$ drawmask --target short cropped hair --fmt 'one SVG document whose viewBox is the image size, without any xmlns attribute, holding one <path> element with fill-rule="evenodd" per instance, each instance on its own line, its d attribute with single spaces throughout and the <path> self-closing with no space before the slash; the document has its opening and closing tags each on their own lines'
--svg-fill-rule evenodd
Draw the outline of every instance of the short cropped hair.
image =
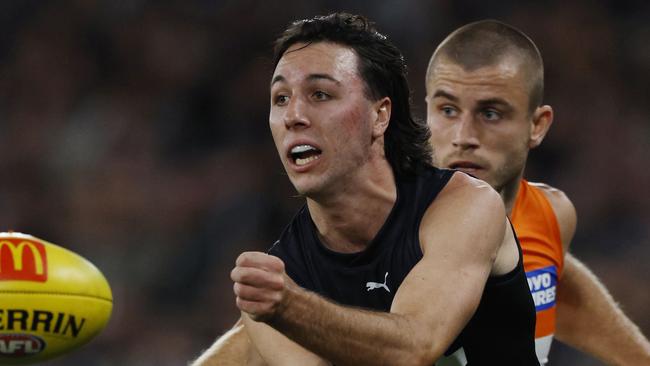
<svg viewBox="0 0 650 366">
<path fill-rule="evenodd" d="M 507 58 L 512 57 L 520 61 L 529 82 L 529 112 L 533 111 L 542 104 L 544 88 L 544 74 L 542 57 L 537 47 L 529 37 L 517 28 L 496 20 L 482 20 L 465 25 L 451 33 L 437 48 L 430 61 L 426 78 L 427 82 L 431 79 L 435 64 L 441 59 L 448 60 L 460 66 L 467 71 L 472 71 L 482 67 L 495 65 Z"/>
<path fill-rule="evenodd" d="M 319 16 L 309 19 L 299 20 L 292 23 L 275 42 L 274 55 L 274 69 L 285 52 L 295 43 L 305 43 L 330 42 L 351 48 L 356 54 L 358 59 L 358 72 L 365 84 L 365 94 L 368 99 L 376 101 L 384 97 L 390 98 L 392 105 L 390 120 L 384 136 L 384 153 L 396 176 L 407 174 L 415 174 L 421 165 L 431 163 L 431 149 L 428 142 L 430 132 L 426 122 L 412 117 L 410 91 L 407 79 L 407 67 L 403 56 L 397 47 L 392 44 L 385 35 L 378 32 L 373 23 L 363 16 L 344 13 L 334 13 L 324 16 Z"/>
</svg>

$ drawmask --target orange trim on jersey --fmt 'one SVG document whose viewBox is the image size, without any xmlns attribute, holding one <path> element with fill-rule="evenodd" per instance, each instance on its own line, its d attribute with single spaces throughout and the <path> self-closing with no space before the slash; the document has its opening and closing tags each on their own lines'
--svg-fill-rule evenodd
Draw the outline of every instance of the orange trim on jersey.
<svg viewBox="0 0 650 366">
<path fill-rule="evenodd" d="M 524 258 L 524 270 L 528 272 L 554 265 L 557 271 L 558 279 L 561 278 L 563 267 L 563 252 L 560 231 L 556 216 L 551 205 L 543 191 L 522 179 L 511 216 L 511 220 L 520 242 Z M 556 307 L 555 306 L 537 312 L 536 338 L 552 334 L 555 330 Z"/>
</svg>

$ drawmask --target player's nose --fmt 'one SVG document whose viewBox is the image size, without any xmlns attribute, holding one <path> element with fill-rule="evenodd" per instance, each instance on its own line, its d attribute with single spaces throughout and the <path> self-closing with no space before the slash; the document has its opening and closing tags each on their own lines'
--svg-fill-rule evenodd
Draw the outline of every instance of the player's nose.
<svg viewBox="0 0 650 366">
<path fill-rule="evenodd" d="M 298 97 L 293 97 L 289 102 L 285 111 L 284 118 L 284 124 L 287 129 L 292 129 L 304 127 L 307 127 L 311 124 L 307 115 L 307 105 L 302 99 Z"/>
<path fill-rule="evenodd" d="M 452 140 L 452 144 L 456 147 L 461 149 L 465 149 L 478 148 L 480 145 L 476 123 L 470 116 L 462 116 L 456 124 L 454 134 Z"/>
</svg>

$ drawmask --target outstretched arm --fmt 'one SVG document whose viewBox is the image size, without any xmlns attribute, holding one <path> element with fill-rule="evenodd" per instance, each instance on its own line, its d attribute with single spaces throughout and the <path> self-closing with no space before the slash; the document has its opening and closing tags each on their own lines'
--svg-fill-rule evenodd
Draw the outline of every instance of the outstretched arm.
<svg viewBox="0 0 650 366">
<path fill-rule="evenodd" d="M 303 348 L 272 328 L 265 324 L 252 321 L 244 312 L 241 318 L 234 327 L 223 335 L 197 359 L 189 366 L 281 366 L 290 365 L 313 366 L 331 366 L 331 364 Z"/>
<path fill-rule="evenodd" d="M 536 185 L 543 190 L 552 205 L 559 224 L 565 253 L 563 274 L 558 289 L 557 304 L 556 337 L 560 341 L 595 357 L 611 365 L 650 365 L 650 344 L 632 321 L 625 315 L 601 282 L 586 266 L 567 251 L 575 232 L 577 217 L 573 204 L 563 192 L 547 185 Z"/>
<path fill-rule="evenodd" d="M 242 317 L 247 333 L 259 354 L 265 365 L 272 366 L 298 365 L 305 366 L 331 366 L 331 363 L 323 359 L 294 342 L 268 325 L 266 324 L 253 321 L 246 313 L 242 313 Z"/>
<path fill-rule="evenodd" d="M 284 273 L 284 264 L 279 258 L 260 253 L 245 253 L 240 256 L 232 273 L 237 299 L 237 306 L 259 323 L 251 322 L 251 326 L 268 324 L 307 349 L 339 365 L 431 365 L 449 346 L 469 320 L 477 307 L 486 281 L 505 232 L 505 211 L 499 196 L 488 187 L 466 189 L 468 176 L 456 174 L 430 208 L 422 222 L 420 233 L 424 257 L 410 272 L 396 293 L 390 313 L 386 313 L 341 306 L 295 285 Z"/>
<path fill-rule="evenodd" d="M 203 353 L 200 357 L 190 364 L 192 366 L 265 366 L 265 364 L 252 344 L 250 339 L 245 330 L 244 325 L 240 319 L 233 328 L 220 337 L 212 346 Z"/>
<path fill-rule="evenodd" d="M 627 317 L 616 303 L 605 287 L 588 268 L 573 256 L 567 254 L 565 258 L 565 269 L 558 291 L 557 322 L 556 337 L 561 341 L 586 353 L 592 355 L 610 365 L 650 365 L 650 344 L 634 323 Z"/>
</svg>

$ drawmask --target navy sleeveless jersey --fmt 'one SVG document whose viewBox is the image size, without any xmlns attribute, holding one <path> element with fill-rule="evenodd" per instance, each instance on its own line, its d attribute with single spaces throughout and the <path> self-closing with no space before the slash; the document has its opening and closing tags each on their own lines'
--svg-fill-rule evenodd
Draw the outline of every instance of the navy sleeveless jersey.
<svg viewBox="0 0 650 366">
<path fill-rule="evenodd" d="M 287 274 L 300 286 L 341 304 L 388 312 L 395 294 L 403 280 L 423 256 L 419 239 L 419 226 L 424 213 L 455 171 L 423 166 L 423 171 L 416 177 L 396 179 L 397 191 L 397 200 L 385 223 L 366 250 L 356 253 L 339 253 L 328 249 L 319 240 L 316 229 L 306 205 L 296 215 L 269 252 L 284 261 Z M 520 261 L 513 271 L 503 276 L 489 278 L 477 311 L 445 354 L 450 354 L 462 347 L 467 358 L 468 365 L 538 365 L 534 347 L 535 309 L 522 265 L 520 248 Z"/>
</svg>

